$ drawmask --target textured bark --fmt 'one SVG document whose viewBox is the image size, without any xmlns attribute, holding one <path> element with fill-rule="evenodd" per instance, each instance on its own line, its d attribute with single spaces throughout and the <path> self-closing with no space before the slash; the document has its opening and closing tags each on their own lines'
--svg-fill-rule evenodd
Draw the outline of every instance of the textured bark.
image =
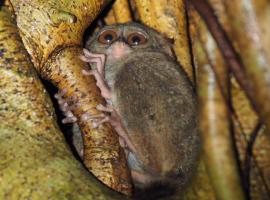
<svg viewBox="0 0 270 200">
<path fill-rule="evenodd" d="M 255 14 L 254 5 L 251 1 L 242 0 L 232 3 L 233 2 L 224 1 L 226 6 L 229 17 L 232 23 L 232 32 L 233 36 L 232 40 L 237 41 L 236 46 L 238 47 L 240 56 L 241 56 L 245 69 L 248 78 L 251 83 L 252 95 L 256 104 L 256 109 L 262 120 L 266 125 L 269 130 L 270 126 L 270 107 L 268 103 L 270 100 L 270 69 L 269 67 L 270 61 L 266 55 L 268 47 L 264 48 L 262 35 L 266 35 L 267 32 L 263 34 L 258 23 L 258 20 Z"/>
<path fill-rule="evenodd" d="M 232 23 L 233 41 L 236 40 L 236 45 L 240 51 L 238 54 L 229 39 L 228 36 L 214 14 L 214 10 L 206 0 L 199 1 L 191 0 L 191 2 L 202 17 L 206 23 L 210 31 L 217 42 L 222 54 L 228 65 L 234 74 L 238 82 L 244 90 L 253 106 L 259 114 L 265 124 L 270 128 L 270 106 L 266 103 L 270 98 L 269 92 L 270 88 L 270 69 L 268 68 L 269 62 L 268 60 L 260 40 L 261 31 L 259 28 L 253 6 L 252 1 L 244 0 L 235 2 L 223 1 L 225 3 L 228 14 Z M 242 59 L 238 56 L 240 55 Z"/>
<path fill-rule="evenodd" d="M 105 24 L 109 25 L 110 24 L 115 24 L 116 22 L 116 20 L 113 9 L 110 9 L 104 18 L 104 20 Z"/>
<path fill-rule="evenodd" d="M 258 116 L 252 108 L 243 90 L 239 86 L 233 77 L 231 79 L 231 100 L 233 108 L 234 134 L 237 149 L 242 171 L 244 184 L 246 191 L 252 199 L 259 199 L 270 198 L 269 189 L 270 160 L 265 152 L 269 152 L 270 146 L 269 142 L 268 131 L 263 127 L 259 130 L 257 134 L 253 132 L 256 128 L 258 121 Z M 214 9 L 217 16 L 223 27 L 227 32 L 229 36 L 236 46 L 238 46 L 238 40 L 235 40 L 231 25 L 232 25 L 230 17 L 228 18 L 227 10 L 222 0 L 209 0 Z M 264 45 L 268 43 L 268 26 L 259 26 L 263 30 L 259 36 L 261 45 Z M 256 16 L 265 16 L 256 22 L 261 22 L 263 20 L 265 24 L 268 19 L 266 10 L 262 9 L 262 13 L 257 12 Z M 253 6 L 257 8 L 262 8 L 263 4 L 267 8 L 266 2 L 262 1 L 257 1 L 252 3 Z M 246 25 L 253 22 L 246 16 Z"/>
<path fill-rule="evenodd" d="M 113 7 L 112 7 L 115 18 L 117 23 L 123 23 L 127 22 L 132 21 L 131 10 L 130 12 L 129 4 L 128 0 L 116 0 L 113 5 Z"/>
<path fill-rule="evenodd" d="M 269 138 L 267 129 L 261 127 L 261 130 L 254 132 L 258 122 L 258 117 L 250 105 L 245 94 L 236 82 L 234 78 L 232 78 L 232 92 L 231 94 L 233 106 L 234 135 L 240 161 L 245 189 L 248 196 L 253 199 L 270 199 L 269 190 L 269 162 L 270 160 L 266 152 L 269 152 Z M 222 28 L 226 30 L 242 58 L 245 68 L 245 72 L 247 60 L 253 59 L 249 56 L 251 55 L 243 54 L 243 48 L 247 52 L 257 52 L 258 57 L 253 56 L 254 59 L 265 56 L 266 61 L 267 59 L 267 54 L 262 53 L 268 51 L 265 44 L 268 44 L 269 32 L 268 26 L 262 26 L 268 22 L 268 15 L 267 8 L 269 5 L 264 1 L 243 1 L 240 7 L 239 2 L 231 2 L 219 0 L 211 0 L 209 1 L 214 9 L 217 16 L 222 25 Z M 234 16 L 230 18 L 227 16 L 229 8 L 224 8 L 224 2 L 232 7 L 238 4 L 238 10 L 229 11 Z M 261 87 L 255 88 L 255 94 L 248 96 L 252 98 L 252 104 L 255 105 L 254 102 L 258 104 L 257 92 L 262 92 Z M 258 84 L 254 78 L 250 78 L 249 83 L 254 86 Z M 249 15 L 246 14 L 245 17 L 240 17 L 239 13 L 243 14 L 245 10 L 249 10 Z M 239 20 L 243 22 L 242 24 L 231 26 Z M 256 42 L 245 36 L 249 36 L 257 39 Z M 217 50 L 213 50 L 208 56 L 211 57 Z M 237 38 L 236 36 L 235 27 L 239 32 Z M 246 29 L 243 29 L 244 26 L 252 28 L 250 30 Z M 222 86 L 223 81 L 219 81 L 219 86 Z M 256 10 L 256 16 L 252 8 L 253 6 Z M 248 64 L 255 69 L 257 65 L 252 65 Z M 261 105 L 257 106 L 257 110 L 261 109 Z M 260 52 L 256 47 L 261 46 Z M 264 69 L 261 65 L 258 69 Z M 242 45 L 242 49 L 238 47 Z M 264 7 L 259 11 L 258 9 Z M 218 79 L 220 79 L 216 73 Z M 261 83 L 264 81 L 258 81 Z M 224 47 L 223 51 L 226 50 Z M 264 101 L 267 102 L 266 98 Z M 260 18 L 260 20 L 255 19 Z"/>
<path fill-rule="evenodd" d="M 127 22 L 132 21 L 132 14 L 130 9 L 129 2 L 128 0 L 117 0 L 113 3 L 112 7 L 104 18 L 104 20 L 107 25 L 112 24 L 119 23 L 123 23 Z"/>
<path fill-rule="evenodd" d="M 34 200 L 43 199 L 124 199 L 120 195 L 111 191 L 94 178 L 74 157 L 66 144 L 65 140 L 56 123 L 55 116 L 49 96 L 42 85 L 18 34 L 18 30 L 9 10 L 2 5 L 0 12 L 0 120 L 0 145 L 1 151 L 0 155 L 1 159 L 0 164 L 0 199 L 30 199 Z"/>
<path fill-rule="evenodd" d="M 199 199 L 243 199 L 242 187 L 249 183 L 249 197 L 254 200 L 270 199 L 270 162 L 269 155 L 270 147 L 269 130 L 263 127 L 254 134 L 259 118 L 263 119 L 269 128 L 269 72 L 270 54 L 269 25 L 270 19 L 269 0 L 241 0 L 237 1 L 215 0 L 208 0 L 214 9 L 208 15 L 215 13 L 219 20 L 222 29 L 226 31 L 236 50 L 243 60 L 242 69 L 234 74 L 253 86 L 240 87 L 233 76 L 231 80 L 231 96 L 229 96 L 227 71 L 216 46 L 205 26 L 201 26 L 202 20 L 193 10 L 187 15 L 191 18 L 187 22 L 183 0 L 177 0 L 134 0 L 129 1 L 133 10 L 129 9 L 127 0 L 116 0 L 104 21 L 108 24 L 130 21 L 133 17 L 174 39 L 174 48 L 178 59 L 192 80 L 195 80 L 189 41 L 197 45 L 194 53 L 200 79 L 198 86 L 202 101 L 201 111 L 205 114 L 200 121 L 203 128 L 204 137 L 206 155 L 202 156 L 195 176 L 184 192 L 180 191 L 172 199 L 194 200 Z M 50 199 L 122 199 L 122 197 L 109 191 L 94 179 L 72 156 L 56 124 L 50 101 L 29 61 L 28 55 L 20 42 L 14 23 L 10 24 L 10 13 L 5 9 L 0 11 L 0 136 L 1 157 L 0 168 L 0 199 Z M 89 67 L 78 59 L 82 46 L 81 39 L 84 30 L 94 18 L 104 3 L 110 1 L 84 0 L 75 1 L 11 0 L 17 19 L 17 23 L 25 46 L 30 54 L 36 68 L 41 75 L 52 82 L 60 89 L 68 88 L 66 97 L 76 96 L 82 106 L 74 110 L 76 117 L 86 112 L 93 114 L 99 113 L 94 107 L 103 101 L 93 79 L 81 76 L 81 69 Z M 119 191 L 130 195 L 130 184 L 123 153 L 119 147 L 116 135 L 107 124 L 98 130 L 92 130 L 90 122 L 79 122 L 84 138 L 86 155 L 84 162 L 92 172 L 107 184 Z M 245 185 L 240 184 L 239 175 L 236 170 L 235 156 L 231 149 L 233 138 L 235 142 Z M 248 90 L 249 98 L 261 117 L 254 112 L 245 94 Z M 233 104 L 231 114 L 227 109 L 224 98 Z M 229 132 L 229 117 L 233 118 L 234 132 Z M 234 55 L 227 60 L 239 61 L 237 56 Z M 210 23 L 208 28 L 213 30 L 217 27 Z M 215 148 L 213 141 L 218 141 L 220 145 Z M 200 3 L 204 0 L 187 0 Z M 186 30 L 190 29 L 190 41 Z M 212 111 L 209 107 L 220 108 Z M 206 91 L 212 91 L 213 97 Z M 200 35 L 197 35 L 199 27 Z M 219 161 L 224 158 L 225 162 Z"/>
<path fill-rule="evenodd" d="M 78 119 L 78 123 L 82 132 L 84 144 L 84 163 L 89 170 L 104 183 L 110 187 L 125 194 L 130 194 L 131 188 L 129 173 L 125 160 L 124 153 L 118 142 L 118 136 L 107 123 L 99 129 L 92 129 L 91 121 L 82 121 L 80 117 L 83 113 L 93 114 L 97 114 L 96 105 L 104 102 L 99 93 L 93 77 L 84 77 L 80 71 L 88 66 L 77 58 L 81 54 L 82 40 L 82 36 L 85 29 L 99 12 L 102 6 L 109 1 L 88 1 L 84 0 L 78 1 L 69 1 L 65 0 L 59 1 L 49 1 L 37 0 L 33 1 L 11 0 L 11 3 L 15 12 L 17 24 L 19 28 L 22 39 L 27 50 L 31 57 L 35 67 L 42 77 L 50 81 L 60 90 L 67 89 L 66 97 L 76 97 L 80 106 L 74 108 L 73 112 Z"/>
<path fill-rule="evenodd" d="M 216 59 L 215 54 L 211 59 L 205 62 L 206 64 L 201 64 L 199 70 L 198 76 L 199 84 L 198 93 L 199 91 L 200 115 L 200 131 L 202 135 L 203 148 L 205 156 L 206 167 L 217 198 L 226 200 L 235 199 L 245 199 L 244 193 L 241 186 L 241 182 L 239 174 L 233 146 L 233 139 L 230 130 L 230 123 L 229 112 L 224 97 L 221 93 L 212 70 L 209 63 L 214 64 L 219 64 L 214 62 Z M 208 56 L 215 47 L 214 42 L 210 40 L 212 39 L 207 37 L 205 49 Z M 226 72 L 219 75 L 226 83 Z"/>
</svg>

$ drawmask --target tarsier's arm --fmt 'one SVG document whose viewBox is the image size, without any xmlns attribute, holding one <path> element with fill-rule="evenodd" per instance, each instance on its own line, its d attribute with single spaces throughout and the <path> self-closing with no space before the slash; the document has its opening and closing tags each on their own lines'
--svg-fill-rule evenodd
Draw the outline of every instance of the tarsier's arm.
<svg viewBox="0 0 270 200">
<path fill-rule="evenodd" d="M 93 128 L 98 128 L 102 123 L 109 122 L 113 127 L 119 136 L 119 142 L 121 147 L 126 148 L 134 152 L 135 150 L 132 144 L 128 138 L 126 130 L 122 124 L 119 116 L 115 110 L 112 105 L 107 104 L 106 106 L 100 104 L 96 106 L 97 110 L 105 112 L 97 115 L 92 115 L 84 114 L 81 116 L 82 120 L 92 120 L 93 124 Z M 88 71 L 86 70 L 82 70 L 83 75 L 92 75 L 96 78 L 96 83 L 101 92 L 102 97 L 110 101 L 112 95 L 110 89 L 106 83 L 104 76 L 104 72 L 105 54 L 95 54 L 90 52 L 86 49 L 83 50 L 84 55 L 79 56 L 83 61 L 96 64 L 96 68 Z M 66 91 L 61 91 L 55 95 L 56 99 L 57 99 L 61 109 L 64 113 L 65 117 L 62 121 L 64 123 L 73 123 L 77 121 L 77 118 L 73 115 L 72 111 L 72 107 L 77 106 L 75 101 L 71 102 L 62 98 Z"/>
<path fill-rule="evenodd" d="M 96 83 L 99 88 L 101 92 L 102 97 L 103 97 L 106 99 L 111 99 L 111 92 L 105 81 L 104 76 L 105 54 L 96 54 L 92 53 L 86 49 L 83 49 L 83 53 L 85 54 L 80 56 L 81 60 L 82 60 L 89 63 L 95 63 L 96 65 L 96 69 L 92 69 L 88 71 L 84 70 L 81 72 L 85 75 L 94 75 L 95 78 L 97 82 Z"/>
</svg>

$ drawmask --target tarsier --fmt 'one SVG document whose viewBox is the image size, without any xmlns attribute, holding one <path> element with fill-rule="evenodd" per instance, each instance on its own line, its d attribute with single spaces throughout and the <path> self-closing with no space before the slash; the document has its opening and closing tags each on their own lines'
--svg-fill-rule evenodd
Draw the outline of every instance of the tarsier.
<svg viewBox="0 0 270 200">
<path fill-rule="evenodd" d="M 182 186 L 186 184 L 196 164 L 199 148 L 199 139 L 197 131 L 197 101 L 192 86 L 186 74 L 176 61 L 169 41 L 162 35 L 152 29 L 137 23 L 126 23 L 106 26 L 93 35 L 87 42 L 81 59 L 91 64 L 92 68 L 88 71 L 81 71 L 85 75 L 94 75 L 102 96 L 106 99 L 107 105 L 98 105 L 97 109 L 104 112 L 103 114 L 92 116 L 85 115 L 81 116 L 84 120 L 92 119 L 94 128 L 98 128 L 101 123 L 110 122 L 118 134 L 120 145 L 124 148 L 134 184 L 139 187 L 147 187 L 154 183 L 175 183 L 175 185 Z M 75 122 L 77 119 L 68 108 L 68 104 L 58 94 L 57 98 L 61 101 L 61 105 L 67 116 L 64 122 Z M 84 148 L 80 145 L 79 152 Z"/>
</svg>

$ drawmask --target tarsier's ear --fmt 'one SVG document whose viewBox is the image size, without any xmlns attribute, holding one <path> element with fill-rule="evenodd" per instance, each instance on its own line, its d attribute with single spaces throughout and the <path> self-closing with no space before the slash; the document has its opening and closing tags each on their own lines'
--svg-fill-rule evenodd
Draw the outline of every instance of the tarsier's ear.
<svg viewBox="0 0 270 200">
<path fill-rule="evenodd" d="M 165 54 L 166 53 L 173 58 L 176 59 L 175 52 L 174 54 L 173 48 L 174 40 L 173 38 L 169 38 L 166 34 L 162 33 L 161 32 L 162 41 L 161 39 L 163 48 L 165 50 Z"/>
</svg>

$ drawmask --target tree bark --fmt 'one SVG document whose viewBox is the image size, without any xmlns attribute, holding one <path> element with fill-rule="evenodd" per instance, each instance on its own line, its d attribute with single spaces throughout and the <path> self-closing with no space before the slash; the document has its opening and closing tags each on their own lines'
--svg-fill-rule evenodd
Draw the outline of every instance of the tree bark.
<svg viewBox="0 0 270 200">
<path fill-rule="evenodd" d="M 49 96 L 42 85 L 18 34 L 18 29 L 10 11 L 7 7 L 2 6 L 0 12 L 0 101 L 0 138 L 1 157 L 0 166 L 1 170 L 0 175 L 0 199 L 30 199 L 34 200 L 41 199 L 123 199 L 125 198 L 111 191 L 98 181 L 75 159 L 65 141 L 65 140 L 56 123 L 56 119 Z"/>
</svg>

